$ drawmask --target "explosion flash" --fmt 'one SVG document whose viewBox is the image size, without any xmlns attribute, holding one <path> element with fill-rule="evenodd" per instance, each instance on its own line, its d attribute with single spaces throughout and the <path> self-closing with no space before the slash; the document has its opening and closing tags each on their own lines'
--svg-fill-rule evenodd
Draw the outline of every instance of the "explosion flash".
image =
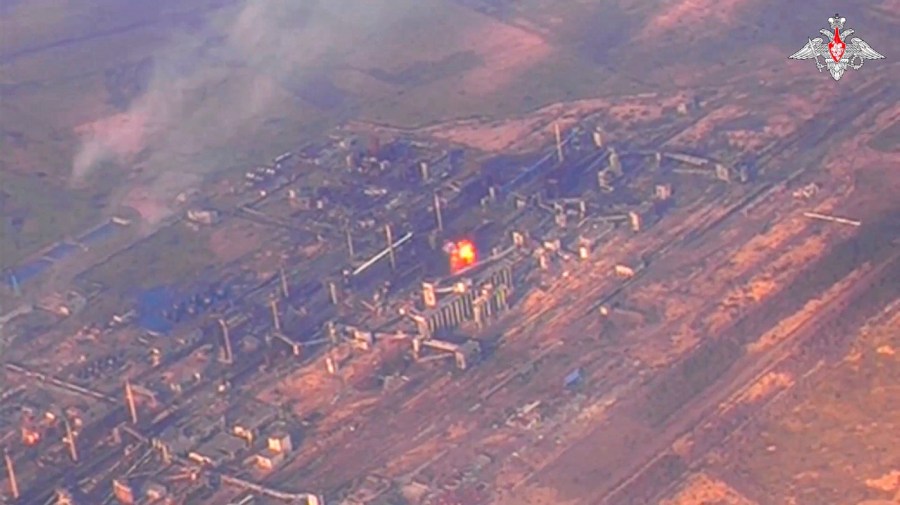
<svg viewBox="0 0 900 505">
<path fill-rule="evenodd" d="M 477 261 L 477 250 L 474 244 L 468 240 L 460 240 L 462 241 L 447 243 L 446 249 L 450 257 L 450 267 L 451 273 L 456 273 L 476 263 Z"/>
</svg>

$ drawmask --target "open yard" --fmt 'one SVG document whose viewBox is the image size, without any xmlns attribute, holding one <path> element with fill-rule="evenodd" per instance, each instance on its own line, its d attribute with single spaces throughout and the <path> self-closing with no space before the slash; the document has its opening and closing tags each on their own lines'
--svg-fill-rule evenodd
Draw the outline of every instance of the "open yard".
<svg viewBox="0 0 900 505">
<path fill-rule="evenodd" d="M 738 487 L 759 503 L 794 503 L 798 505 L 845 504 L 853 505 L 864 500 L 887 500 L 900 498 L 900 454 L 897 450 L 897 434 L 900 430 L 900 407 L 895 400 L 900 392 L 900 303 L 895 303 L 861 330 L 851 353 L 839 364 L 821 370 L 778 399 L 757 421 L 741 432 L 711 460 L 710 468 L 730 469 L 721 472 L 739 483 Z"/>
</svg>

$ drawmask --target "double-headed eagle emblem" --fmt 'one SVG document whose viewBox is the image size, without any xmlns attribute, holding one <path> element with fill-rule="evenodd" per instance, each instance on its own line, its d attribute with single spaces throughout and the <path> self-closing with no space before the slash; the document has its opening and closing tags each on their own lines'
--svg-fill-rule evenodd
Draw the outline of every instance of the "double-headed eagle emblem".
<svg viewBox="0 0 900 505">
<path fill-rule="evenodd" d="M 804 60 L 814 58 L 819 72 L 826 67 L 835 81 L 839 80 L 848 68 L 856 70 L 861 68 L 865 60 L 883 59 L 885 57 L 871 48 L 866 42 L 857 37 L 849 38 L 849 45 L 843 41 L 855 32 L 850 28 L 843 30 L 846 18 L 836 15 L 828 20 L 832 31 L 821 28 L 820 32 L 825 38 L 810 38 L 804 47 L 789 57 L 791 59 Z M 820 56 L 824 59 L 824 64 L 819 61 Z"/>
</svg>

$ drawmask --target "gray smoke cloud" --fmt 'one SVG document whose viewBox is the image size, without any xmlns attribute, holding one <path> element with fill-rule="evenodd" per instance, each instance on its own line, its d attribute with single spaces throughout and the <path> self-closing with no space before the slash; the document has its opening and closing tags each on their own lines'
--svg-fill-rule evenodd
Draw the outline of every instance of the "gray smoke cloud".
<svg viewBox="0 0 900 505">
<path fill-rule="evenodd" d="M 114 197 L 122 204 L 135 206 L 149 221 L 165 218 L 172 198 L 180 192 L 196 186 L 213 172 L 227 166 L 221 158 L 210 152 L 210 146 L 227 144 L 229 140 L 253 135 L 265 121 L 292 99 L 291 87 L 336 64 L 343 55 L 412 15 L 418 8 L 416 0 L 248 0 L 211 14 L 202 24 L 176 33 L 154 54 L 152 76 L 144 92 L 132 101 L 125 112 L 110 124 L 85 135 L 72 160 L 72 180 L 77 183 L 95 174 L 97 167 L 108 161 L 123 167 L 136 162 L 141 166 Z"/>
</svg>

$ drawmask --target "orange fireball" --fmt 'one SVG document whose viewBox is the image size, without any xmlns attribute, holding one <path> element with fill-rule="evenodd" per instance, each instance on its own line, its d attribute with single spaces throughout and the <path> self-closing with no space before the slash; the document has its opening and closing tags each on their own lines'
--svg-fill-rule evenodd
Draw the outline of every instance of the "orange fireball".
<svg viewBox="0 0 900 505">
<path fill-rule="evenodd" d="M 476 263 L 477 259 L 477 249 L 471 241 L 463 240 L 450 244 L 449 250 L 450 254 L 450 266 L 451 272 L 455 273 Z"/>
<path fill-rule="evenodd" d="M 463 262 L 467 264 L 473 264 L 476 260 L 476 250 L 474 244 L 468 241 L 462 241 L 457 244 L 459 258 Z"/>
</svg>

